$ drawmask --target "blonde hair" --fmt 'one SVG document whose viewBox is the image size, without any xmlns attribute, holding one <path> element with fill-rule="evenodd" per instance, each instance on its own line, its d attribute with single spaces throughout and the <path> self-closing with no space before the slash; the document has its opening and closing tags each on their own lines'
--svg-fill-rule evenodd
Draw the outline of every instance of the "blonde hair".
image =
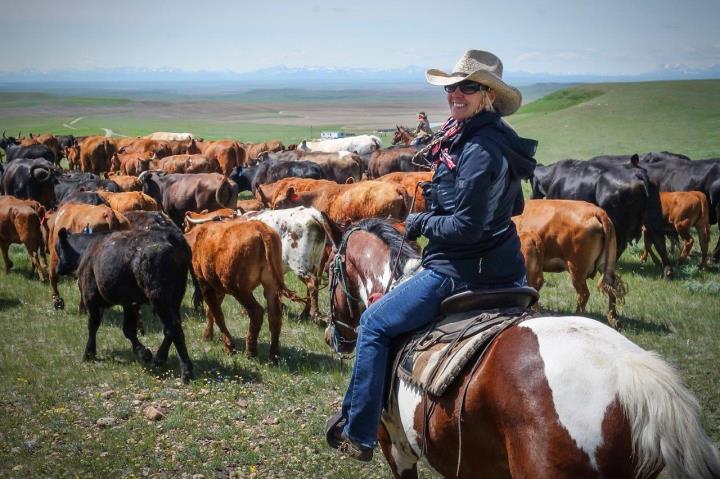
<svg viewBox="0 0 720 479">
<path fill-rule="evenodd" d="M 489 95 L 489 89 L 487 90 L 482 90 L 481 93 L 483 97 L 483 101 L 484 105 L 482 109 L 484 111 L 496 112 L 495 111 L 495 109 Z"/>
</svg>

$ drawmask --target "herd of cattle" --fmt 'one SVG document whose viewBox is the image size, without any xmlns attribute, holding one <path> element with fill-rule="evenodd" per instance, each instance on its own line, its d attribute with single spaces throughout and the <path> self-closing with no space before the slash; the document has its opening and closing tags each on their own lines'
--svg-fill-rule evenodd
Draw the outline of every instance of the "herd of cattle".
<svg viewBox="0 0 720 479">
<path fill-rule="evenodd" d="M 89 316 L 89 335 L 84 358 L 95 357 L 95 336 L 105 308 L 121 304 L 124 311 L 123 331 L 140 360 L 162 363 L 174 343 L 181 360 L 181 377 L 188 381 L 193 375 L 180 320 L 179 310 L 189 273 L 195 289 L 193 300 L 198 308 L 204 302 L 207 320 L 204 338 L 211 338 L 216 323 L 228 351 L 235 349 L 221 307 L 224 296 L 230 294 L 245 308 L 250 319 L 245 352 L 251 356 L 257 355 L 257 339 L 265 310 L 253 297 L 253 289 L 262 284 L 267 306 L 273 361 L 280 354 L 281 298 L 305 302 L 303 314 L 320 323 L 318 292 L 331 250 L 341 242 L 342 231 L 355 221 L 372 217 L 386 218 L 401 231 L 408 212 L 426 209 L 419 182 L 430 181 L 432 173 L 412 163 L 415 147 L 383 147 L 377 137 L 368 135 L 287 146 L 276 140 L 251 145 L 233 140 L 203 141 L 186 134 L 158 133 L 141 138 L 121 138 L 38 135 L 24 139 L 1 136 L 6 162 L 0 165 L 0 245 L 7 273 L 13 267 L 8 255 L 9 243 L 23 243 L 40 280 L 49 279 L 54 307 L 65 307 L 57 286 L 59 275 L 77 276 L 82 306 Z M 514 218 L 521 240 L 531 287 L 542 288 L 544 271 L 568 271 L 577 293 L 577 311 L 584 310 L 590 294 L 585 280 L 600 273 L 598 288 L 609 296 L 608 322 L 619 328 L 616 305 L 627 291 L 616 270 L 616 261 L 631 241 L 639 240 L 644 230 L 646 254 L 662 265 L 665 278 L 674 272 L 665 244 L 665 235 L 684 240 L 679 259 L 687 258 L 694 241 L 689 230 L 696 227 L 701 251 L 700 267 L 706 266 L 711 225 L 720 218 L 720 159 L 691 160 L 685 156 L 664 152 L 624 156 L 603 156 L 584 161 L 566 160 L 537 168 L 532 181 L 533 200 L 527 200 L 523 214 Z M 164 339 L 154 358 L 136 336 L 143 328 L 138 305 L 149 303 L 164 326 Z M 284 285 L 283 274 L 292 270 L 307 286 L 307 298 L 301 298 Z M 713 261 L 720 261 L 720 240 L 712 252 Z M 241 191 L 252 191 L 253 199 L 237 199 Z M 69 171 L 60 168 L 61 159 L 66 157 Z"/>
</svg>

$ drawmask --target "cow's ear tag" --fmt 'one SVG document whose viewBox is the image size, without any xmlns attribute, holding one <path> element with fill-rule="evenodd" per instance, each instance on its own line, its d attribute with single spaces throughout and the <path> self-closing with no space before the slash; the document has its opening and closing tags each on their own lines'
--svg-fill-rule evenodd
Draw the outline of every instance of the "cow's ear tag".
<svg viewBox="0 0 720 479">
<path fill-rule="evenodd" d="M 298 194 L 294 193 L 290 196 L 290 200 L 293 202 L 299 202 L 300 200 L 300 198 Z"/>
</svg>

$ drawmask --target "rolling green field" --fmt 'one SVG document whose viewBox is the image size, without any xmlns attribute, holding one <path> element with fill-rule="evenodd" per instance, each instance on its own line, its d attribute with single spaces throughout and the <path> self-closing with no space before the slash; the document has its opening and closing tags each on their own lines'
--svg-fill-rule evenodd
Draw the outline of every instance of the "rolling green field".
<svg viewBox="0 0 720 479">
<path fill-rule="evenodd" d="M 326 418 L 338 405 L 348 380 L 350 364 L 340 362 L 325 345 L 321 328 L 299 320 L 300 306 L 286 304 L 281 342 L 283 359 L 276 368 L 266 359 L 269 340 L 266 323 L 260 338 L 260 358 L 225 354 L 217 334 L 214 341 L 203 342 L 204 315 L 191 310 L 189 289 L 182 307 L 185 334 L 197 379 L 185 387 L 178 381 L 178 362 L 173 348 L 166 368 L 154 371 L 136 362 L 122 331 L 122 313 L 118 308 L 108 311 L 98 334 L 98 360 L 89 364 L 80 361 L 86 339 L 86 317 L 78 312 L 78 291 L 74 279 L 64 279 L 59 286 L 68 307 L 60 312 L 51 307 L 49 285 L 32 278 L 25 250 L 14 244 L 10 252 L 16 268 L 8 275 L 0 276 L 0 477 L 138 477 L 237 478 L 385 478 L 390 474 L 380 452 L 369 466 L 341 459 L 325 445 L 322 429 Z M 720 81 L 588 85 L 557 92 L 526 106 L 509 120 L 521 135 L 541 139 L 538 157 L 544 164 L 568 157 L 585 158 L 596 154 L 670 150 L 697 158 L 720 156 Z M 702 272 L 697 267 L 698 258 L 678 267 L 675 279 L 661 281 L 659 266 L 639 263 L 640 246 L 631 246 L 620 259 L 617 270 L 630 289 L 620 315 L 628 338 L 644 348 L 654 350 L 675 366 L 702 406 L 704 427 L 716 444 L 720 443 L 720 274 L 717 264 Z M 280 138 L 290 143 L 302 133 L 297 125 L 268 125 L 261 122 L 195 120 L 190 111 L 185 118 L 136 117 L 128 104 L 71 107 L 72 116 L 40 116 L 41 109 L 50 115 L 56 108 L 39 101 L 26 118 L 2 116 L 3 111 L 19 112 L 0 95 L 0 130 L 66 133 L 60 125 L 86 113 L 87 119 L 76 122 L 77 135 L 102 127 L 135 134 L 157 130 L 205 132 L 244 139 Z M 567 274 L 547 274 L 540 301 L 547 313 L 574 313 L 575 294 Z M 224 311 L 240 352 L 248 323 L 247 317 L 233 298 L 225 298 Z M 603 322 L 608 301 L 592 285 L 587 315 Z M 155 349 L 162 339 L 161 325 L 144 310 L 148 334 L 141 341 Z M 143 411 L 149 404 L 163 411 L 165 417 L 159 421 L 144 420 Z M 289 287 L 304 294 L 304 288 L 291 273 L 285 277 Z M 328 312 L 327 289 L 321 291 L 321 310 Z M 717 226 L 713 226 L 712 247 L 718 240 Z M 435 477 L 428 470 L 422 477 Z"/>
</svg>

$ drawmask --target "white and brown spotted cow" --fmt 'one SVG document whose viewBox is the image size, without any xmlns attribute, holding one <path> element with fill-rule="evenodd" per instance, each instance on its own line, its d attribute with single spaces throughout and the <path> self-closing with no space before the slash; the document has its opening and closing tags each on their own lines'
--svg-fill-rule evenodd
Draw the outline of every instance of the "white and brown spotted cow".
<svg viewBox="0 0 720 479">
<path fill-rule="evenodd" d="M 277 231 L 280 236 L 282 244 L 282 260 L 285 271 L 293 271 L 306 285 L 308 293 L 308 301 L 302 314 L 303 318 L 309 315 L 315 323 L 319 322 L 318 297 L 318 291 L 323 270 L 327 258 L 326 245 L 334 243 L 333 236 L 339 236 L 332 231 L 333 225 L 316 209 L 301 206 L 282 210 L 268 210 L 258 213 L 252 212 L 245 215 L 246 218 L 260 220 Z"/>
</svg>

